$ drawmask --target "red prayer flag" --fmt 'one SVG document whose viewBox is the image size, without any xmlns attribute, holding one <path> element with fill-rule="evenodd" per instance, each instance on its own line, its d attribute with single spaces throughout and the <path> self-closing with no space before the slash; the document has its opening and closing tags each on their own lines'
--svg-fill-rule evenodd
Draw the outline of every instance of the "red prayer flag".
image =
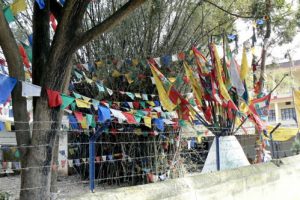
<svg viewBox="0 0 300 200">
<path fill-rule="evenodd" d="M 53 14 L 51 12 L 50 17 L 51 25 L 54 31 L 56 31 L 57 25 L 56 20 Z"/>
<path fill-rule="evenodd" d="M 135 119 L 133 114 L 125 112 L 122 112 L 122 113 L 126 118 L 128 123 L 131 124 L 137 124 L 137 121 Z"/>
<path fill-rule="evenodd" d="M 140 105 L 139 102 L 133 102 L 133 106 L 135 109 L 139 109 Z"/>
<path fill-rule="evenodd" d="M 24 65 L 28 68 L 30 68 L 30 63 L 27 56 L 26 52 L 23 46 L 21 45 L 18 46 L 20 54 L 22 58 Z"/>
<path fill-rule="evenodd" d="M 82 122 L 83 120 L 83 114 L 80 112 L 74 112 L 74 114 L 75 116 L 78 121 L 78 122 Z"/>
<path fill-rule="evenodd" d="M 50 106 L 51 108 L 60 106 L 62 103 L 62 99 L 60 93 L 61 92 L 50 90 L 51 89 L 47 89 L 48 101 L 49 108 Z"/>
</svg>

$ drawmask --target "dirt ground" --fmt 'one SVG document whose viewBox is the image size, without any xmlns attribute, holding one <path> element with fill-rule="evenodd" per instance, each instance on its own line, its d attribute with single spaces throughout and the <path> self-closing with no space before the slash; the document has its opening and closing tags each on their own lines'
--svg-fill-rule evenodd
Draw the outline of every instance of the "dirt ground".
<svg viewBox="0 0 300 200">
<path fill-rule="evenodd" d="M 81 194 L 90 192 L 88 183 L 83 183 L 81 182 L 79 177 L 77 176 L 69 176 L 67 177 L 59 177 L 58 182 L 58 193 L 54 195 L 53 195 L 52 199 L 55 200 L 73 199 L 72 198 Z M 10 193 L 9 197 L 10 196 L 9 200 L 17 200 L 19 195 L 20 181 L 20 176 L 18 175 L 14 175 L 12 176 L 1 177 L 0 180 L 0 193 L 5 192 Z M 97 186 L 97 190 L 101 190 L 101 187 Z"/>
</svg>

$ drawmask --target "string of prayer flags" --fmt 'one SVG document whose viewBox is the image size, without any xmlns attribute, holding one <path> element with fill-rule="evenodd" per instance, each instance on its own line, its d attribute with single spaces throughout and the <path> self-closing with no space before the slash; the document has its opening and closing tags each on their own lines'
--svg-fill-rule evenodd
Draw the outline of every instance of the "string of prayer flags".
<svg viewBox="0 0 300 200">
<path fill-rule="evenodd" d="M 51 90 L 50 89 L 46 89 L 48 97 L 48 104 L 50 108 L 52 108 L 60 106 L 62 103 L 62 99 L 60 95 L 60 92 Z"/>
<path fill-rule="evenodd" d="M 98 110 L 98 118 L 99 122 L 103 123 L 106 122 L 106 121 L 111 119 L 110 109 L 108 107 L 102 106 L 99 105 Z"/>
<path fill-rule="evenodd" d="M 0 75 L 0 104 L 4 104 L 7 100 L 10 95 L 11 92 L 15 86 L 17 82 L 17 79 L 1 74 Z"/>
<path fill-rule="evenodd" d="M 20 12 L 26 10 L 26 4 L 25 0 L 15 0 L 11 5 L 11 7 L 10 5 L 12 11 L 14 15 L 16 15 Z"/>
<path fill-rule="evenodd" d="M 11 6 L 6 6 L 3 10 L 4 15 L 8 23 L 15 21 L 14 20 L 14 16 L 12 11 L 10 7 Z"/>
<path fill-rule="evenodd" d="M 73 97 L 67 96 L 69 95 L 61 94 L 62 102 L 61 109 L 63 110 L 67 107 L 72 103 L 74 102 L 75 98 Z"/>
<path fill-rule="evenodd" d="M 22 81 L 22 96 L 25 97 L 31 96 L 35 96 L 39 97 L 41 94 L 41 87 L 36 85 L 32 84 L 31 83 Z"/>
<path fill-rule="evenodd" d="M 44 9 L 45 8 L 45 4 L 44 0 L 36 0 L 36 2 L 38 5 L 40 9 Z"/>
</svg>

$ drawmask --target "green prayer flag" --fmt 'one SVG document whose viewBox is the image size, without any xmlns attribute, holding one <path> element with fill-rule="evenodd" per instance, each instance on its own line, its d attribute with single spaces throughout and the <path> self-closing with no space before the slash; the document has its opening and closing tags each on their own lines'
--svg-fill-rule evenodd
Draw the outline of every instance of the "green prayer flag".
<svg viewBox="0 0 300 200">
<path fill-rule="evenodd" d="M 64 94 L 61 94 L 62 101 L 61 110 L 63 110 L 72 103 L 74 102 L 75 98 L 73 97 L 68 96 Z"/>
<path fill-rule="evenodd" d="M 135 120 L 139 123 L 141 122 L 142 117 L 136 114 L 137 115 L 134 115 Z"/>
<path fill-rule="evenodd" d="M 3 11 L 5 17 L 8 23 L 9 23 L 14 21 L 14 17 L 11 9 L 10 6 L 8 6 L 4 8 Z"/>
<path fill-rule="evenodd" d="M 90 127 L 95 128 L 96 126 L 96 125 L 93 115 L 90 114 L 86 114 L 86 118 L 88 126 L 92 126 Z"/>
<path fill-rule="evenodd" d="M 146 102 L 144 101 L 140 101 L 140 105 L 144 108 L 146 108 Z"/>
<path fill-rule="evenodd" d="M 192 106 L 196 106 L 195 100 L 194 99 L 190 99 L 189 102 Z"/>
<path fill-rule="evenodd" d="M 99 92 L 105 92 L 105 88 L 103 87 L 104 86 L 98 83 L 96 83 L 97 89 L 98 87 Z"/>
<path fill-rule="evenodd" d="M 19 150 L 16 150 L 15 155 L 16 158 L 19 158 L 20 157 L 20 153 Z"/>
<path fill-rule="evenodd" d="M 126 92 L 127 95 L 133 100 L 134 100 L 134 94 L 130 92 Z"/>
<path fill-rule="evenodd" d="M 77 78 L 80 79 L 84 76 L 83 75 L 74 70 L 74 73 Z"/>
<path fill-rule="evenodd" d="M 76 103 L 74 102 L 72 103 L 71 104 L 71 110 L 74 111 L 76 110 Z"/>
<path fill-rule="evenodd" d="M 179 120 L 179 125 L 182 127 L 186 127 L 187 126 L 184 120 Z"/>
<path fill-rule="evenodd" d="M 75 98 L 79 99 L 83 96 L 75 92 L 73 92 L 73 96 L 74 94 Z"/>
<path fill-rule="evenodd" d="M 145 116 L 145 114 L 142 110 L 137 110 L 136 114 L 134 114 L 141 117 Z"/>
</svg>

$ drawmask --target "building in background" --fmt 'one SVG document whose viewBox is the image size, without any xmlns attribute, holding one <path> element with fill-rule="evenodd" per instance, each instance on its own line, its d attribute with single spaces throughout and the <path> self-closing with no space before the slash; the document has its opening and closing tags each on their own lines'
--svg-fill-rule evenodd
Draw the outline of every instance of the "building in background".
<svg viewBox="0 0 300 200">
<path fill-rule="evenodd" d="M 268 121 L 272 125 L 276 124 L 280 122 L 282 126 L 289 127 L 297 127 L 297 119 L 293 97 L 293 89 L 299 90 L 300 84 L 300 59 L 292 62 L 286 62 L 275 65 L 271 65 L 267 66 L 267 79 L 268 85 L 267 83 L 268 90 L 270 90 L 275 87 L 275 86 L 284 75 L 288 75 L 278 88 L 273 92 L 271 101 L 270 106 Z"/>
</svg>

